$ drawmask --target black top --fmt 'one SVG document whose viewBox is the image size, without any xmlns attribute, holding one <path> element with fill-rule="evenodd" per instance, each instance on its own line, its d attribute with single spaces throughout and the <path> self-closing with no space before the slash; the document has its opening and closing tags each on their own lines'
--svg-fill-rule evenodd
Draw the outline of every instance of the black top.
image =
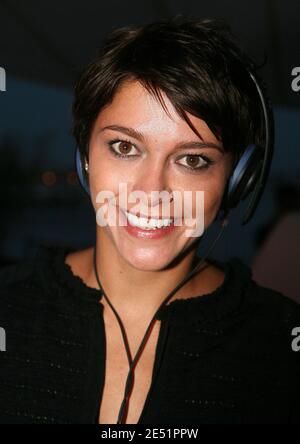
<svg viewBox="0 0 300 444">
<path fill-rule="evenodd" d="M 228 423 L 232 424 L 261 423 L 300 423 L 300 353 L 292 350 L 292 330 L 300 325 L 300 306 L 279 293 L 257 285 L 251 278 L 251 270 L 237 257 L 226 262 L 209 259 L 224 269 L 226 274 L 223 284 L 212 293 L 183 300 L 174 300 L 162 309 L 157 317 L 162 321 L 155 359 L 152 382 L 139 422 L 141 424 L 189 424 Z M 6 351 L 0 353 L 0 423 L 32 423 L 97 424 L 104 383 L 106 355 L 105 329 L 100 291 L 86 286 L 64 261 L 68 249 L 41 246 L 35 258 L 2 269 L 0 273 L 0 326 L 6 330 Z"/>
</svg>

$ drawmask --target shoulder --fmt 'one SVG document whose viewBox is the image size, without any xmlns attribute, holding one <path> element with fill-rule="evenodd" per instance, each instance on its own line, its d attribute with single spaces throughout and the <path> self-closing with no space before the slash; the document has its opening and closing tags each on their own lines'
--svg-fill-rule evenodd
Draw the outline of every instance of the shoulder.
<svg viewBox="0 0 300 444">
<path fill-rule="evenodd" d="M 299 397 L 300 383 L 300 305 L 279 291 L 259 284 L 254 280 L 251 268 L 238 258 L 232 258 L 230 262 L 234 270 L 234 277 L 231 284 L 228 288 L 228 292 L 238 292 L 240 296 L 237 303 L 228 336 L 230 340 L 226 352 L 238 356 L 240 361 L 256 376 L 258 381 L 262 378 L 267 387 L 271 380 L 279 389 L 285 391 L 292 397 Z"/>
<path fill-rule="evenodd" d="M 53 273 L 51 265 L 55 257 L 55 252 L 60 251 L 57 247 L 48 247 L 41 245 L 37 250 L 34 257 L 22 260 L 14 264 L 0 268 L 0 324 L 2 327 L 8 323 L 15 323 L 22 319 L 22 323 L 29 319 L 37 318 L 38 314 L 51 304 L 52 306 L 58 304 L 60 291 L 56 291 L 59 285 L 53 277 Z"/>
<path fill-rule="evenodd" d="M 33 325 L 38 312 L 38 306 L 35 302 L 41 292 L 36 289 L 35 282 L 36 282 L 34 270 L 35 270 L 35 261 L 27 259 L 14 264 L 0 268 L 0 326 L 8 335 L 17 328 L 20 331 L 24 334 L 30 324 Z"/>
<path fill-rule="evenodd" d="M 229 262 L 231 273 L 227 273 L 224 291 L 222 295 L 225 302 L 227 297 L 230 301 L 230 307 L 233 305 L 234 309 L 234 317 L 235 321 L 232 330 L 234 337 L 234 342 L 236 342 L 242 354 L 254 357 L 263 361 L 277 362 L 281 365 L 286 365 L 291 364 L 293 368 L 300 370 L 300 351 L 296 354 L 294 348 L 296 337 L 300 332 L 300 305 L 279 291 L 259 284 L 254 280 L 251 268 L 240 259 L 235 257 L 230 259 L 227 263 Z M 231 304 L 232 300 L 235 304 Z"/>
<path fill-rule="evenodd" d="M 264 320 L 271 319 L 290 319 L 300 321 L 300 305 L 296 302 L 288 297 L 283 293 L 275 289 L 261 285 L 255 281 L 251 267 L 239 258 L 237 257 L 233 257 L 228 262 L 233 271 L 234 279 L 231 280 L 234 281 L 236 287 L 244 290 L 244 301 L 253 315 L 258 315 L 266 316 Z"/>
<path fill-rule="evenodd" d="M 265 323 L 268 318 L 270 322 L 280 321 L 283 325 L 290 326 L 296 323 L 300 324 L 300 305 L 296 302 L 288 297 L 283 293 L 274 289 L 260 285 L 255 280 L 251 279 L 251 285 L 249 285 L 248 294 L 248 302 L 254 314 L 259 317 L 264 317 Z"/>
<path fill-rule="evenodd" d="M 0 268 L 0 325 L 7 321 L 14 324 L 18 319 L 28 323 L 33 318 L 35 323 L 42 322 L 42 319 L 54 319 L 75 316 L 82 318 L 98 315 L 99 290 L 87 287 L 79 276 L 74 275 L 69 265 L 65 263 L 65 257 L 73 250 L 67 247 L 39 245 L 33 258 L 22 260 L 15 264 Z"/>
<path fill-rule="evenodd" d="M 5 308 L 10 307 L 14 302 L 18 302 L 16 306 L 22 306 L 22 303 L 29 305 L 31 300 L 33 300 L 35 293 L 42 289 L 42 283 L 39 277 L 39 272 L 38 268 L 39 262 L 37 256 L 30 259 L 24 259 L 11 265 L 5 266 L 0 268 L 0 305 L 2 315 Z"/>
<path fill-rule="evenodd" d="M 21 283 L 25 281 L 32 276 L 34 268 L 35 261 L 31 259 L 25 259 L 17 263 L 5 266 L 0 268 L 0 285 L 1 291 L 17 283 Z"/>
<path fill-rule="evenodd" d="M 1 295 L 8 292 L 14 292 L 18 293 L 21 290 L 37 290 L 47 292 L 58 285 L 64 282 L 60 279 L 56 279 L 59 277 L 56 273 L 57 268 L 64 269 L 65 265 L 65 259 L 68 252 L 72 251 L 65 247 L 44 245 L 40 244 L 37 248 L 33 257 L 24 259 L 11 265 L 0 268 L 0 301 L 1 299 Z"/>
<path fill-rule="evenodd" d="M 266 387 L 271 382 L 276 385 L 278 392 L 278 396 L 281 393 L 293 400 L 291 405 L 290 420 L 293 423 L 298 423 L 300 415 L 300 404 L 299 400 L 300 392 L 300 305 L 282 293 L 273 289 L 259 285 L 256 281 L 252 280 L 247 292 L 248 317 L 246 321 L 245 334 L 241 335 L 243 340 L 243 347 L 245 348 L 248 358 L 255 359 L 260 363 L 261 371 L 264 375 Z"/>
<path fill-rule="evenodd" d="M 3 308 L 3 303 L 11 301 L 15 297 L 23 293 L 32 288 L 36 280 L 35 272 L 36 266 L 36 260 L 32 259 L 23 259 L 21 261 L 11 265 L 0 268 L 0 303 Z"/>
<path fill-rule="evenodd" d="M 41 288 L 43 287 L 42 283 L 43 281 L 42 277 L 43 271 L 47 266 L 49 259 L 53 258 L 54 247 L 48 247 L 41 245 L 37 248 L 35 255 L 31 258 L 25 258 L 13 264 L 6 266 L 0 268 L 0 296 L 9 292 L 18 292 L 18 290 Z"/>
<path fill-rule="evenodd" d="M 253 276 L 253 272 L 251 267 L 238 257 L 233 257 L 225 262 L 213 259 L 212 263 L 225 272 L 225 279 L 220 288 L 230 298 L 230 302 L 240 306 L 243 310 L 253 318 L 263 318 L 265 326 L 274 321 L 280 321 L 287 323 L 298 321 L 300 324 L 300 305 L 281 292 L 275 289 L 258 284 Z"/>
<path fill-rule="evenodd" d="M 300 305 L 279 291 L 259 284 L 252 278 L 251 268 L 239 260 L 237 267 L 241 267 L 248 270 L 248 276 L 245 283 L 241 305 L 241 310 L 240 339 L 244 346 L 251 356 L 256 356 L 264 362 L 270 361 L 278 363 L 275 365 L 289 368 L 293 372 L 295 377 L 299 379 L 300 375 Z M 299 347 L 295 346 L 297 340 Z"/>
</svg>

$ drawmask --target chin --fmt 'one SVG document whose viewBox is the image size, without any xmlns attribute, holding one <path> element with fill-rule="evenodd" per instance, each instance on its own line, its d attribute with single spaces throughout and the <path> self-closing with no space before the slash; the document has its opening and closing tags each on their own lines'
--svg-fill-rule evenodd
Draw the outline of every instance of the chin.
<svg viewBox="0 0 300 444">
<path fill-rule="evenodd" d="M 164 251 L 164 254 L 158 254 L 156 250 L 149 248 L 142 248 L 119 250 L 120 255 L 130 264 L 130 266 L 140 271 L 148 271 L 150 272 L 163 270 L 163 269 L 167 268 L 170 263 L 176 258 L 177 254 L 175 253 L 173 247 L 171 252 Z"/>
<path fill-rule="evenodd" d="M 167 241 L 166 238 L 162 240 L 146 240 L 131 238 L 119 231 L 119 227 L 110 227 L 108 234 L 112 241 L 120 257 L 136 270 L 153 272 L 154 271 L 161 271 L 167 268 L 188 248 L 191 243 L 192 243 L 190 238 L 187 242 L 187 238 L 183 237 L 182 233 L 178 236 Z"/>
</svg>

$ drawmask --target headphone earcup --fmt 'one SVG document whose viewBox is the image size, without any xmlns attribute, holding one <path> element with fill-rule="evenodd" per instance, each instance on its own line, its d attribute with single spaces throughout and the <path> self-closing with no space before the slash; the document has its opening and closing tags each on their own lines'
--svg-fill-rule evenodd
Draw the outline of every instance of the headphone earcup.
<svg viewBox="0 0 300 444">
<path fill-rule="evenodd" d="M 81 156 L 79 148 L 77 147 L 75 155 L 75 163 L 77 175 L 80 183 L 85 192 L 90 196 L 90 191 L 89 186 L 82 164 Z"/>
<path fill-rule="evenodd" d="M 232 209 L 238 206 L 238 204 L 242 201 L 252 192 L 255 187 L 260 174 L 263 163 L 263 151 L 261 147 L 254 145 L 249 145 L 239 160 L 232 174 L 228 180 L 219 211 L 216 216 L 216 220 L 220 219 Z"/>
</svg>

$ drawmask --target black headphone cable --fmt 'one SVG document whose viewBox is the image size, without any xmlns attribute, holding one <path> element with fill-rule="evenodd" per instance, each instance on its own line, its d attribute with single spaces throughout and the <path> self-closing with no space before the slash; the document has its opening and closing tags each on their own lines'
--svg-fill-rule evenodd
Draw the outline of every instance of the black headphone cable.
<svg viewBox="0 0 300 444">
<path fill-rule="evenodd" d="M 126 419 L 128 411 L 128 406 L 134 383 L 134 370 L 149 337 L 155 322 L 157 314 L 161 309 L 183 285 L 196 275 L 205 261 L 213 250 L 217 242 L 220 238 L 228 224 L 228 219 L 226 216 L 221 223 L 221 229 L 216 238 L 204 256 L 188 274 L 169 294 L 161 304 L 152 319 L 147 329 L 143 339 L 134 359 L 132 357 L 125 329 L 123 324 L 117 312 L 111 303 L 104 290 L 102 285 L 101 285 L 97 269 L 96 256 L 96 247 L 95 245 L 93 258 L 95 275 L 100 289 L 104 297 L 116 316 L 118 322 L 121 330 L 129 364 L 129 371 L 125 387 L 124 397 L 120 409 L 118 417 L 117 424 L 126 424 Z"/>
</svg>

